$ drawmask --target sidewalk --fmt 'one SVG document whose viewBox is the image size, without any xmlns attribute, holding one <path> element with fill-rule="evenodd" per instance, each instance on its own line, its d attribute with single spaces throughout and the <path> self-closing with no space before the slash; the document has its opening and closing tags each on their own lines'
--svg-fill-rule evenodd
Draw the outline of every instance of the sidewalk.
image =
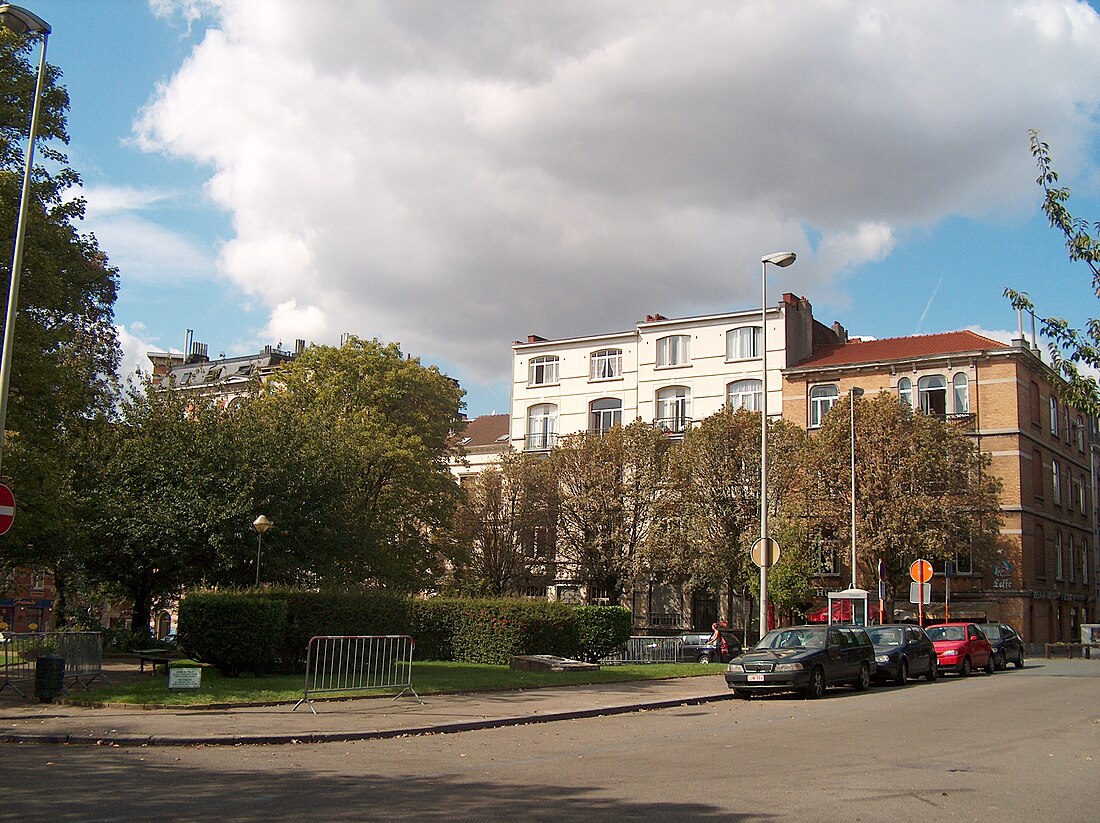
<svg viewBox="0 0 1100 823">
<path fill-rule="evenodd" d="M 304 704 L 292 712 L 293 704 L 228 709 L 168 708 L 163 709 L 121 708 L 91 708 L 10 700 L 0 701 L 0 743 L 38 743 L 137 746 L 223 745 L 309 743 L 387 738 L 408 735 L 443 733 L 615 714 L 729 699 L 732 695 L 721 674 L 665 680 L 559 687 L 471 694 L 425 695 L 422 704 L 410 694 L 397 699 L 384 697 L 315 701 L 316 716 Z"/>
</svg>

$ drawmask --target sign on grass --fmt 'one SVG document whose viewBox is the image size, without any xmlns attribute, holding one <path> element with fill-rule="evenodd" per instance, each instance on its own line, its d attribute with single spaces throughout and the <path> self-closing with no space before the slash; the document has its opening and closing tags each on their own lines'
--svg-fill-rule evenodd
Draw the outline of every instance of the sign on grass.
<svg viewBox="0 0 1100 823">
<path fill-rule="evenodd" d="M 199 689 L 201 681 L 201 668 L 195 667 L 169 667 L 168 689 Z"/>
</svg>

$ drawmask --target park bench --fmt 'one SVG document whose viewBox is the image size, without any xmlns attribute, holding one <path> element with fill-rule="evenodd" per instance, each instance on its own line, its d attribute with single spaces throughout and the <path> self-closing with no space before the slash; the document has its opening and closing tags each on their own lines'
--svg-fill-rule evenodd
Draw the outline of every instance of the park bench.
<svg viewBox="0 0 1100 823">
<path fill-rule="evenodd" d="M 146 662 L 151 665 L 152 674 L 155 674 L 157 665 L 162 665 L 167 675 L 169 661 L 168 650 L 161 648 L 154 649 L 148 649 L 134 650 L 133 654 L 137 656 L 139 660 L 140 671 L 144 672 Z"/>
</svg>

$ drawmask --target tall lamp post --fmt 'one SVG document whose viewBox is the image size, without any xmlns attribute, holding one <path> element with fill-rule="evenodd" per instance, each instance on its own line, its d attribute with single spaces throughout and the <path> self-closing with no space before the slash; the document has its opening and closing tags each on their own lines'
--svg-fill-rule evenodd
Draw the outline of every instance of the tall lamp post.
<svg viewBox="0 0 1100 823">
<path fill-rule="evenodd" d="M 258 542 L 256 566 L 256 580 L 255 584 L 258 589 L 260 578 L 260 563 L 263 535 L 272 527 L 273 523 L 266 516 L 262 514 L 254 520 L 252 525 L 258 535 Z"/>
<path fill-rule="evenodd" d="M 857 556 L 856 543 L 856 462 L 854 405 L 857 398 L 864 395 L 864 390 L 854 386 L 850 391 L 850 426 L 851 460 L 850 468 L 851 484 L 851 581 L 850 588 L 854 590 L 857 586 L 856 573 Z"/>
<path fill-rule="evenodd" d="M 768 396 L 767 349 L 767 264 L 785 268 L 795 262 L 796 256 L 794 252 L 787 251 L 773 253 L 762 257 L 762 299 L 761 354 L 762 376 L 761 419 L 761 464 L 760 519 L 761 545 L 759 635 L 761 639 L 767 632 L 767 572 L 771 562 L 771 543 L 768 533 L 767 490 L 767 429 L 768 421 L 767 400 Z"/>
<path fill-rule="evenodd" d="M 6 422 L 11 364 L 13 353 L 14 329 L 18 308 L 18 294 L 20 282 L 27 211 L 33 166 L 34 143 L 38 125 L 45 73 L 47 41 L 52 29 L 47 22 L 24 8 L 6 3 L 0 6 L 0 24 L 18 34 L 40 34 L 42 42 L 25 161 L 21 200 L 18 213 L 2 351 L 0 358 L 0 468 L 2 468 L 4 434 L 6 430 Z"/>
</svg>

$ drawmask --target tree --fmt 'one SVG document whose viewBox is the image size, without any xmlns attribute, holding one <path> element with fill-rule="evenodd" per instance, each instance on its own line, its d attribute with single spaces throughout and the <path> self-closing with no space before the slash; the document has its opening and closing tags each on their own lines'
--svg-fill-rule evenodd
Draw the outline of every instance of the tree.
<svg viewBox="0 0 1100 823">
<path fill-rule="evenodd" d="M 578 433 L 563 438 L 550 456 L 550 468 L 559 496 L 557 543 L 559 561 L 592 590 L 605 592 L 615 601 L 637 577 L 642 549 L 653 534 L 655 505 L 664 476 L 668 439 L 651 426 L 636 420 L 626 427 L 616 426 L 607 432 Z"/>
<path fill-rule="evenodd" d="M 954 560 L 956 552 L 971 552 L 975 563 L 990 562 L 996 553 L 1001 519 L 999 501 L 1001 482 L 990 470 L 991 458 L 979 452 L 975 444 L 955 425 L 911 408 L 886 392 L 856 402 L 856 530 L 857 562 L 864 581 L 876 579 L 878 561 L 883 560 L 889 592 L 897 592 L 907 583 L 909 565 L 915 559 Z M 814 464 L 819 468 L 818 483 L 824 491 L 815 501 L 817 528 L 826 534 L 851 536 L 850 456 L 851 452 L 849 401 L 840 401 L 827 414 L 816 437 Z"/>
<path fill-rule="evenodd" d="M 1049 348 L 1052 366 L 1068 383 L 1060 391 L 1064 400 L 1089 415 L 1100 415 L 1100 389 L 1095 378 L 1081 373 L 1079 364 L 1100 369 L 1100 319 L 1089 319 L 1084 330 L 1075 329 L 1063 318 L 1036 316 L 1042 326 L 1043 332 L 1051 341 Z M 1039 171 L 1036 181 L 1044 191 L 1043 209 L 1052 227 L 1063 234 L 1070 261 L 1084 262 L 1091 269 L 1093 292 L 1100 298 L 1100 222 L 1092 224 L 1069 211 L 1070 188 L 1059 186 L 1059 175 L 1054 169 L 1049 145 L 1039 139 L 1038 130 L 1030 130 L 1031 150 Z M 1004 291 L 1014 308 L 1035 314 L 1035 308 L 1026 293 L 1009 288 Z"/>
<path fill-rule="evenodd" d="M 530 453 L 509 451 L 502 455 L 500 465 L 481 472 L 464 492 L 455 519 L 456 556 L 453 576 L 457 589 L 471 594 L 497 596 L 521 594 L 527 582 L 537 577 L 536 568 L 546 564 L 552 551 L 556 511 L 556 497 L 545 461 Z"/>
<path fill-rule="evenodd" d="M 112 318 L 118 277 L 92 235 L 81 234 L 77 227 L 84 215 L 84 200 L 71 194 L 81 181 L 57 146 L 67 144 L 66 117 L 69 101 L 56 67 L 47 66 L 35 155 L 49 164 L 34 166 L 27 212 L 22 280 L 12 362 L 3 469 L 19 500 L 19 518 L 0 543 L 0 566 L 39 565 L 53 570 L 61 604 L 75 565 L 68 542 L 74 529 L 71 487 L 72 457 L 66 438 L 89 417 L 109 414 L 120 354 Z M 36 68 L 27 61 L 34 42 L 2 28 L 0 35 L 0 126 L 0 278 L 9 281 L 15 229 L 21 195 L 24 150 L 34 95 Z"/>
</svg>

